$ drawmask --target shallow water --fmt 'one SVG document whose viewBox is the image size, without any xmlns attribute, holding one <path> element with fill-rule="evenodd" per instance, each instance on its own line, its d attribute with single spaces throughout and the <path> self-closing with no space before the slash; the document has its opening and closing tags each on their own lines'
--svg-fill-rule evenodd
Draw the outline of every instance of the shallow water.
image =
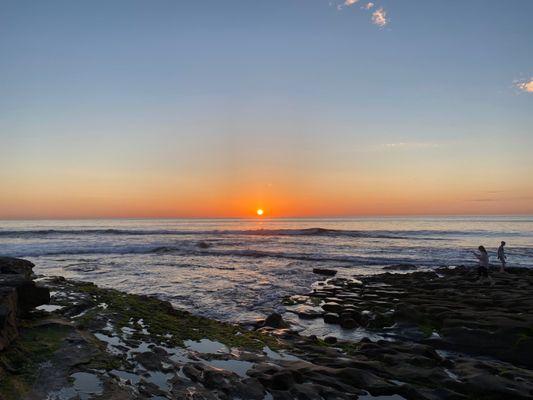
<svg viewBox="0 0 533 400">
<path fill-rule="evenodd" d="M 483 243 L 489 250 L 492 262 L 496 262 L 495 251 L 501 239 L 508 242 L 509 266 L 533 266 L 533 217 L 464 217 L 432 218 L 413 218 L 296 219 L 290 220 L 94 220 L 72 221 L 0 221 L 0 254 L 28 258 L 36 264 L 35 272 L 95 282 L 100 285 L 135 293 L 152 294 L 195 313 L 224 320 L 246 320 L 263 316 L 273 310 L 284 311 L 279 301 L 283 295 L 308 292 L 311 283 L 321 278 L 311 272 L 314 267 L 336 268 L 341 276 L 378 273 L 384 265 L 410 263 L 429 268 L 442 265 L 474 265 L 475 261 L 470 251 Z"/>
<path fill-rule="evenodd" d="M 79 372 L 71 375 L 73 381 L 72 386 L 65 387 L 58 391 L 48 394 L 47 400 L 73 400 L 71 399 L 87 400 L 96 395 L 100 395 L 103 391 L 103 387 L 99 378 L 94 374 L 83 372 Z"/>
</svg>

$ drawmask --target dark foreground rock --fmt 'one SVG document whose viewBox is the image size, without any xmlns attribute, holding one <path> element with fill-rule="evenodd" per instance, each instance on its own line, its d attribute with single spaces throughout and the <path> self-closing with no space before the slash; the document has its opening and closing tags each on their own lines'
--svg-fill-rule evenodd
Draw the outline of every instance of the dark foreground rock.
<svg viewBox="0 0 533 400">
<path fill-rule="evenodd" d="M 0 287 L 0 351 L 6 348 L 10 344 L 12 340 L 16 338 L 18 334 L 17 319 L 17 294 L 15 289 L 10 287 Z"/>
<path fill-rule="evenodd" d="M 31 310 L 40 305 L 47 304 L 50 300 L 50 296 L 49 289 L 36 284 L 32 279 L 33 273 L 32 269 L 34 265 L 30 262 L 25 260 L 8 257 L 0 257 L 0 350 L 5 349 L 18 334 L 18 317 L 28 314 Z"/>
<path fill-rule="evenodd" d="M 500 286 L 496 293 L 483 286 L 467 291 L 470 275 L 466 270 L 443 271 L 436 274 L 416 273 L 398 276 L 389 274 L 358 280 L 330 279 L 307 297 L 299 298 L 294 307 L 320 307 L 320 303 L 334 303 L 340 306 L 337 313 L 340 323 L 350 318 L 366 331 L 383 334 L 384 339 L 372 340 L 365 337 L 356 341 L 302 336 L 290 329 L 280 329 L 263 324 L 255 330 L 202 318 L 173 308 L 170 304 L 150 297 L 132 295 L 60 278 L 49 278 L 41 282 L 54 291 L 49 312 L 37 311 L 27 316 L 19 336 L 6 351 L 0 353 L 0 399 L 16 399 L 158 399 L 368 399 L 374 396 L 388 396 L 392 399 L 528 399 L 533 397 L 533 372 L 524 356 L 521 362 L 493 352 L 500 344 L 488 347 L 478 356 L 480 345 L 472 344 L 473 351 L 459 346 L 461 335 L 442 330 L 467 324 L 480 331 L 491 332 L 498 321 L 506 328 L 520 329 L 522 340 L 529 340 L 521 329 L 531 321 L 525 294 L 533 278 L 530 273 L 517 272 L 501 278 L 491 290 Z M 486 298 L 519 287 L 516 293 L 490 303 Z M 521 297 L 526 303 L 514 313 L 509 306 Z M 510 335 L 508 348 L 519 344 Z M 276 315 L 270 318 L 276 326 L 282 320 Z M 499 321 L 489 318 L 499 308 Z"/>
</svg>

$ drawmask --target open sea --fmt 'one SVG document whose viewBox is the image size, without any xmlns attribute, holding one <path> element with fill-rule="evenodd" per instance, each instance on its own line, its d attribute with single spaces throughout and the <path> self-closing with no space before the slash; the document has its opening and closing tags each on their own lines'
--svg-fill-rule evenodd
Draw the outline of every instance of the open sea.
<svg viewBox="0 0 533 400">
<path fill-rule="evenodd" d="M 491 216 L 487 217 L 433 217 L 321 219 L 180 220 L 132 220 L 0 221 L 0 255 L 27 258 L 36 264 L 35 273 L 64 276 L 130 292 L 155 295 L 191 312 L 221 320 L 242 321 L 264 316 L 274 310 L 283 311 L 280 301 L 284 295 L 305 293 L 319 277 L 311 272 L 314 267 L 335 268 L 343 276 L 380 273 L 383 266 L 408 262 L 423 268 L 459 265 L 476 265 L 472 252 L 482 243 L 489 251 L 492 263 L 497 263 L 495 252 L 501 240 L 507 241 L 508 266 L 533 267 L 533 216 Z"/>
</svg>

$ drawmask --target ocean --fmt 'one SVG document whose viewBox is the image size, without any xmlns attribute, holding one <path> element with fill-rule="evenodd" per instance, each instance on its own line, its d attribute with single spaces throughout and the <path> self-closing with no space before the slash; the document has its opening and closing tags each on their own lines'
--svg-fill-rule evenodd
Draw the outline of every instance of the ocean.
<svg viewBox="0 0 533 400">
<path fill-rule="evenodd" d="M 508 266 L 533 267 L 533 216 L 478 216 L 472 217 L 410 217 L 322 219 L 174 219 L 83 220 L 53 221 L 0 221 L 0 255 L 27 258 L 36 264 L 35 272 L 44 275 L 59 275 L 133 293 L 155 295 L 193 313 L 227 321 L 246 321 L 264 316 L 274 310 L 283 312 L 282 296 L 308 292 L 312 283 L 320 278 L 311 271 L 316 267 L 337 269 L 340 276 L 380 273 L 384 266 L 403 263 L 415 264 L 424 270 L 441 266 L 476 265 L 472 252 L 482 243 L 490 253 L 492 263 L 497 264 L 495 252 L 501 240 L 507 241 Z"/>
</svg>

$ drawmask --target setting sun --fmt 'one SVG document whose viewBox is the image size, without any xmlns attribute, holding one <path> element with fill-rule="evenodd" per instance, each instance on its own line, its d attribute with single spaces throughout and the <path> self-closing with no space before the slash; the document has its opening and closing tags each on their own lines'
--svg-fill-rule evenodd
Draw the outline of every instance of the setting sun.
<svg viewBox="0 0 533 400">
<path fill-rule="evenodd" d="M 264 213 L 265 212 L 261 209 L 258 209 L 256 212 L 258 216 L 262 216 Z"/>
</svg>

